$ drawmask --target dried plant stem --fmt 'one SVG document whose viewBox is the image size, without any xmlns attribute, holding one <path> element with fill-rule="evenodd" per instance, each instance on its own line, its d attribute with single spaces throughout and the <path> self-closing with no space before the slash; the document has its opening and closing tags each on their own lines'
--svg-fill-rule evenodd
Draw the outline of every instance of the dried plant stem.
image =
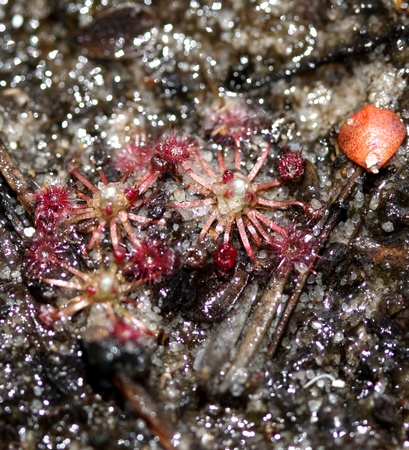
<svg viewBox="0 0 409 450">
<path fill-rule="evenodd" d="M 326 222 L 317 240 L 317 244 L 313 254 L 318 255 L 325 244 L 334 228 L 339 221 L 341 216 L 348 207 L 348 199 L 354 190 L 357 183 L 363 173 L 363 169 L 358 166 L 355 171 L 342 190 L 336 201 L 331 205 L 330 211 Z M 288 301 L 278 324 L 274 332 L 271 343 L 268 350 L 268 357 L 274 357 L 289 321 L 301 295 L 316 260 L 316 256 L 310 262 L 308 266 L 299 276 L 295 287 L 293 293 Z"/>
<path fill-rule="evenodd" d="M 247 286 L 228 315 L 218 327 L 215 333 L 203 349 L 199 351 L 195 361 L 194 367 L 200 374 L 203 380 L 208 380 L 218 373 L 229 358 L 229 354 L 236 344 L 239 338 L 251 309 L 256 299 L 258 288 L 257 284 L 252 283 Z"/>
<path fill-rule="evenodd" d="M 0 181 L 0 210 L 4 211 L 5 215 L 15 230 L 23 240 L 27 238 L 24 234 L 24 227 L 15 211 L 15 205 L 12 200 L 4 183 L 6 182 Z M 5 241 L 0 241 L 4 244 Z"/>
<path fill-rule="evenodd" d="M 17 195 L 17 200 L 24 208 L 28 214 L 32 215 L 36 201 L 35 197 L 31 194 L 32 190 L 26 178 L 13 161 L 1 137 L 0 138 L 0 172 L 10 187 Z"/>
<path fill-rule="evenodd" d="M 158 437 L 164 449 L 171 450 L 175 448 L 172 442 L 173 439 L 176 434 L 170 421 L 164 417 L 163 411 L 153 400 L 144 387 L 141 384 L 133 382 L 128 376 L 118 371 L 115 375 L 113 380 L 115 385 L 128 401 L 138 417 L 140 417 L 146 421 L 149 428 L 154 435 Z"/>
<path fill-rule="evenodd" d="M 310 270 L 308 269 L 299 274 L 297 282 L 295 287 L 291 296 L 286 304 L 285 308 L 273 335 L 271 344 L 270 345 L 267 354 L 268 357 L 273 357 L 281 341 L 282 337 L 303 290 L 306 282 L 310 274 Z"/>
<path fill-rule="evenodd" d="M 279 304 L 280 304 L 283 291 L 291 272 L 290 268 L 284 271 L 274 272 L 271 277 L 263 293 L 252 317 L 250 326 L 240 345 L 234 360 L 220 388 L 220 392 L 224 392 L 236 384 L 243 384 L 248 375 L 247 368 L 254 357 L 274 318 Z"/>
</svg>

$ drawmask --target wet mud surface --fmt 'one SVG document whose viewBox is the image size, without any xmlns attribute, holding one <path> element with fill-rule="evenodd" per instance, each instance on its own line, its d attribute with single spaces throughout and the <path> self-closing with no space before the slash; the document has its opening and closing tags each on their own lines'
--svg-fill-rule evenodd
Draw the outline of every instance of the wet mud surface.
<svg viewBox="0 0 409 450">
<path fill-rule="evenodd" d="M 340 150 L 336 140 L 340 127 L 349 115 L 369 104 L 395 111 L 407 127 L 409 119 L 408 3 L 396 1 L 231 1 L 227 2 L 185 1 L 118 4 L 107 0 L 0 0 L 0 132 L 4 147 L 22 178 L 10 186 L 10 165 L 1 156 L 0 205 L 0 449 L 290 449 L 399 449 L 409 447 L 409 288 L 408 277 L 409 175 L 407 138 L 379 174 L 363 173 L 342 205 L 335 202 L 357 167 Z M 146 160 L 138 176 L 154 173 L 144 193 L 125 191 L 142 199 L 135 214 L 144 216 L 119 237 L 119 249 L 130 250 L 133 236 L 149 243 L 150 267 L 143 256 L 114 254 L 115 232 L 107 226 L 90 250 L 90 233 L 102 217 L 66 220 L 51 239 L 65 265 L 43 266 L 32 246 L 41 226 L 52 223 L 50 217 L 36 216 L 34 194 L 55 183 L 83 193 L 77 205 L 91 192 L 75 174 L 74 168 L 102 192 L 101 169 L 109 181 L 119 182 L 130 142 L 149 140 L 162 149 L 168 136 L 181 136 L 200 148 L 200 156 L 216 175 L 213 180 L 199 160 L 167 164 L 162 154 Z M 213 197 L 212 184 L 248 184 L 258 196 L 256 185 L 280 178 L 278 168 L 284 145 L 306 160 L 304 175 L 259 194 L 267 202 L 293 202 L 266 212 L 269 224 L 253 225 L 244 217 L 249 244 L 245 244 L 237 216 L 231 221 L 231 235 L 224 239 L 227 222 L 219 221 L 222 207 L 232 208 L 225 190 L 206 205 L 193 202 Z M 268 350 L 278 319 L 273 317 L 255 353 L 238 362 L 234 359 L 267 289 L 276 294 L 279 317 L 303 273 L 307 280 L 274 357 Z M 63 309 L 79 292 L 87 302 L 94 294 L 90 279 L 102 269 L 102 279 L 116 285 L 115 294 L 97 291 L 98 300 L 77 311 Z M 300 235 L 298 250 L 283 250 L 286 239 L 269 248 L 260 229 L 274 236 L 271 222 Z M 316 243 L 330 213 L 337 212 L 333 230 L 321 246 Z M 214 257 L 223 239 L 237 248 L 237 256 Z M 252 181 L 250 173 L 266 150 L 268 155 Z M 235 161 L 235 138 L 239 135 L 240 162 Z M 215 209 L 218 215 L 205 232 L 207 218 Z M 238 120 L 229 123 L 224 108 Z M 126 320 L 138 324 L 137 329 L 125 325 Z M 46 281 L 59 278 L 65 285 Z"/>
</svg>

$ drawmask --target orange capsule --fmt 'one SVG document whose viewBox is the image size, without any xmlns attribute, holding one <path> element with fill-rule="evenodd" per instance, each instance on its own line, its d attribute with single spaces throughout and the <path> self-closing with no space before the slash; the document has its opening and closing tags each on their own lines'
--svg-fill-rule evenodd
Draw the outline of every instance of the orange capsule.
<svg viewBox="0 0 409 450">
<path fill-rule="evenodd" d="M 406 136 L 406 128 L 397 115 L 391 111 L 386 109 L 378 108 L 372 105 L 369 105 L 355 113 L 345 121 L 340 130 L 338 137 L 339 146 L 350 159 L 370 172 L 377 173 L 393 155 L 397 150 Z"/>
</svg>

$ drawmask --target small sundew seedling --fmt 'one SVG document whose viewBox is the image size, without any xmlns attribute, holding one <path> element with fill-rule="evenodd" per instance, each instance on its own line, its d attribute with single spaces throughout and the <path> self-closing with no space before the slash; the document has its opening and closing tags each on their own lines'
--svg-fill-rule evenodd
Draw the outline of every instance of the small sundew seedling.
<svg viewBox="0 0 409 450">
<path fill-rule="evenodd" d="M 92 231 L 92 236 L 88 246 L 88 250 L 92 249 L 94 245 L 99 244 L 103 230 L 109 226 L 111 240 L 114 250 L 119 249 L 120 237 L 118 230 L 118 224 L 124 229 L 129 239 L 136 248 L 141 244 L 140 240 L 133 231 L 130 221 L 140 224 L 146 224 L 151 223 L 151 220 L 143 216 L 132 213 L 131 210 L 138 208 L 145 202 L 139 198 L 147 186 L 142 181 L 130 186 L 125 185 L 125 176 L 120 182 L 108 182 L 104 174 L 100 173 L 102 183 L 96 186 L 92 183 L 74 168 L 70 171 L 78 180 L 92 192 L 92 196 L 89 196 L 78 190 L 77 195 L 83 202 L 72 212 L 72 216 L 68 223 L 72 224 L 91 219 L 97 219 L 99 223 L 97 227 Z"/>
<path fill-rule="evenodd" d="M 178 255 L 176 251 L 168 246 L 162 241 L 152 239 L 150 240 L 142 241 L 140 245 L 132 250 L 130 258 L 130 264 L 127 273 L 130 271 L 135 279 L 146 279 L 150 282 L 163 275 L 166 276 L 172 275 L 175 271 L 178 261 Z"/>
<path fill-rule="evenodd" d="M 195 143 L 193 139 L 188 136 L 179 135 L 174 130 L 157 139 L 156 144 L 147 144 L 143 146 L 130 145 L 116 153 L 114 158 L 115 162 L 115 167 L 119 168 L 124 174 L 123 181 L 132 172 L 138 171 L 142 167 L 141 159 L 146 166 L 146 172 L 137 183 L 139 192 L 141 193 L 147 190 L 158 178 L 162 177 L 165 173 L 170 172 L 173 177 L 178 178 L 179 174 L 184 172 L 186 163 L 193 158 L 194 154 Z M 145 161 L 145 155 L 149 157 L 149 161 Z"/>
<path fill-rule="evenodd" d="M 70 215 L 75 213 L 77 208 L 74 202 L 74 194 L 69 188 L 57 184 L 55 185 L 47 185 L 40 189 L 40 193 L 32 194 L 36 200 L 36 204 L 34 210 L 34 222 L 37 229 L 43 232 L 53 232 L 61 225 L 66 222 Z"/>
<path fill-rule="evenodd" d="M 130 174 L 137 174 L 141 171 L 146 170 L 149 168 L 150 161 L 154 153 L 155 147 L 144 134 L 140 134 L 135 136 L 133 140 L 125 145 L 124 147 L 115 151 L 113 156 L 114 166 L 127 176 Z"/>
<path fill-rule="evenodd" d="M 276 234 L 271 242 L 272 256 L 276 263 L 277 269 L 284 272 L 293 271 L 297 273 L 300 273 L 306 270 L 310 261 L 316 256 L 314 252 L 314 245 L 317 243 L 314 237 L 306 227 L 298 228 L 294 222 L 285 234 Z"/>
<path fill-rule="evenodd" d="M 278 171 L 282 179 L 286 181 L 290 181 L 295 180 L 303 174 L 305 170 L 305 164 L 304 160 L 301 155 L 302 154 L 302 150 L 298 154 L 285 146 L 281 146 L 285 153 L 281 157 L 277 165 Z"/>
<path fill-rule="evenodd" d="M 27 278 L 31 278 L 40 279 L 44 276 L 49 276 L 59 271 L 61 266 L 60 263 L 67 255 L 69 248 L 68 244 L 61 238 L 57 236 L 50 235 L 36 234 L 31 244 L 26 251 L 23 264 Z"/>
<path fill-rule="evenodd" d="M 251 139 L 256 133 L 259 127 L 255 114 L 246 103 L 244 99 L 239 98 L 237 99 L 229 99 L 225 105 L 212 114 L 210 119 L 205 125 L 206 134 L 210 136 L 214 142 L 223 146 L 233 146 L 235 151 L 235 166 L 236 170 L 240 170 L 240 150 L 241 144 L 245 142 L 249 143 Z"/>
<path fill-rule="evenodd" d="M 253 183 L 254 179 L 265 162 L 269 153 L 269 146 L 262 151 L 258 160 L 250 172 L 246 176 L 242 171 L 226 169 L 225 162 L 221 152 L 218 152 L 218 163 L 221 174 L 217 175 L 204 160 L 198 150 L 196 156 L 205 174 L 206 178 L 189 168 L 186 168 L 186 172 L 198 185 L 197 189 L 204 199 L 172 203 L 173 208 L 194 208 L 202 206 L 210 207 L 210 214 L 200 233 L 198 241 L 202 241 L 210 229 L 213 223 L 217 221 L 217 225 L 214 234 L 214 239 L 218 238 L 219 234 L 224 230 L 223 243 L 229 243 L 233 223 L 236 224 L 244 248 L 251 259 L 255 258 L 249 239 L 249 235 L 259 247 L 263 242 L 271 242 L 271 237 L 265 227 L 285 236 L 286 231 L 281 227 L 273 222 L 269 217 L 259 210 L 285 208 L 291 206 L 299 206 L 310 214 L 309 205 L 296 201 L 273 201 L 265 198 L 260 194 L 280 185 L 282 180 L 275 180 L 264 183 Z"/>
<path fill-rule="evenodd" d="M 157 155 L 162 161 L 161 165 L 156 162 L 157 166 L 162 168 L 162 170 L 178 169 L 179 170 L 183 168 L 185 162 L 193 158 L 194 152 L 193 153 L 194 142 L 188 137 L 181 136 L 173 132 L 171 132 L 157 141 L 156 149 Z"/>
</svg>

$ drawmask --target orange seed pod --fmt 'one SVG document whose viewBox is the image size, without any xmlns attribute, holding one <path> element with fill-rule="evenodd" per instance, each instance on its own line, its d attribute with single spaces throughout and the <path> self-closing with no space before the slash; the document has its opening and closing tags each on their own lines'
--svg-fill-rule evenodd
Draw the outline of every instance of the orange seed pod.
<svg viewBox="0 0 409 450">
<path fill-rule="evenodd" d="M 372 105 L 369 105 L 355 113 L 345 121 L 340 130 L 338 137 L 339 146 L 350 159 L 367 170 L 373 173 L 377 173 L 393 155 L 397 150 L 406 136 L 406 128 L 397 115 L 391 111 L 386 109 L 378 108 Z"/>
</svg>

